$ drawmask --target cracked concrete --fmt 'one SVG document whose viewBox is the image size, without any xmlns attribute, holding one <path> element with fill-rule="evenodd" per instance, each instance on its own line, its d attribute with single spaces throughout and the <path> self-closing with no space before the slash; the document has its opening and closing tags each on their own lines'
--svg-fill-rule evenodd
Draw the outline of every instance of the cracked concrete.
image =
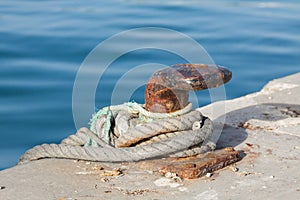
<svg viewBox="0 0 300 200">
<path fill-rule="evenodd" d="M 215 130 L 221 134 L 217 144 L 217 148 L 232 146 L 243 153 L 242 159 L 233 165 L 212 173 L 213 175 L 191 180 L 175 180 L 161 176 L 150 170 L 143 169 L 136 163 L 121 163 L 117 164 L 88 162 L 58 159 L 44 159 L 13 167 L 0 172 L 0 200 L 17 199 L 52 199 L 56 200 L 93 199 L 202 199 L 299 199 L 300 193 L 300 91 L 300 72 L 293 75 L 271 81 L 259 92 L 235 99 L 215 103 L 198 109 L 204 114 L 214 120 Z M 122 173 L 116 173 L 111 176 L 103 175 L 103 170 L 113 171 L 114 167 Z"/>
</svg>

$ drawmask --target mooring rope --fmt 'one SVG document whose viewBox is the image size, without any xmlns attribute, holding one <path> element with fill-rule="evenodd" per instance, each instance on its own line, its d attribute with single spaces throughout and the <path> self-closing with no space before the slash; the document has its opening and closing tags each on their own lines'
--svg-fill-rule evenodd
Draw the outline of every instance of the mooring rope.
<svg viewBox="0 0 300 200">
<path fill-rule="evenodd" d="M 105 107 L 92 116 L 90 130 L 86 128 L 79 129 L 76 134 L 71 135 L 62 141 L 61 144 L 45 144 L 37 146 L 27 151 L 21 158 L 19 163 L 25 163 L 32 160 L 36 160 L 44 158 L 60 158 L 77 159 L 95 161 L 112 162 L 135 161 L 159 157 L 181 157 L 194 155 L 213 150 L 216 145 L 210 140 L 212 133 L 212 123 L 210 119 L 203 116 L 199 111 L 191 110 L 192 106 L 191 103 L 181 110 L 171 113 L 152 113 L 144 109 L 142 105 L 132 102 L 120 105 Z"/>
<path fill-rule="evenodd" d="M 164 119 L 166 118 L 171 119 L 171 118 L 185 114 L 191 111 L 192 107 L 192 104 L 190 103 L 185 107 L 182 109 L 175 112 L 169 113 L 156 113 L 150 112 L 144 109 L 143 105 L 133 102 L 130 102 L 119 105 L 117 105 L 106 107 L 105 107 L 100 110 L 95 114 L 93 116 L 90 122 L 91 126 L 90 128 L 92 132 L 98 133 L 98 137 L 102 138 L 105 142 L 109 144 L 111 139 L 109 135 L 110 130 L 111 126 L 111 117 L 114 116 L 118 115 L 119 112 L 122 111 L 128 112 L 131 115 L 137 115 L 139 120 L 142 122 L 148 122 L 153 120 L 154 119 Z M 85 145 L 90 146 L 88 145 L 97 146 L 97 144 L 91 140 Z M 101 130 L 97 130 L 97 126 L 100 127 Z M 103 116 L 105 116 L 105 119 L 101 118 Z M 126 113 L 124 113 L 124 118 L 126 115 Z M 103 127 L 104 123 L 106 125 Z M 99 134 L 102 133 L 102 136 Z M 98 120 L 99 118 L 102 120 Z"/>
</svg>

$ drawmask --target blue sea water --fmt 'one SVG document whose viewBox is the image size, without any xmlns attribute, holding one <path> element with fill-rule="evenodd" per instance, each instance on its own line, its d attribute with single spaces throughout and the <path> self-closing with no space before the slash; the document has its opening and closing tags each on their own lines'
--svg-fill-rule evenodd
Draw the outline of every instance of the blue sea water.
<svg viewBox="0 0 300 200">
<path fill-rule="evenodd" d="M 131 29 L 145 27 L 157 27 L 171 29 L 190 36 L 204 47 L 215 63 L 229 67 L 233 72 L 233 79 L 225 86 L 227 98 L 231 99 L 260 90 L 268 81 L 300 71 L 300 1 L 291 1 L 275 0 L 271 1 L 221 0 L 211 2 L 199 0 L 184 0 L 149 1 L 145 0 L 79 1 L 56 0 L 52 1 L 22 0 L 1 0 L 0 5 L 0 157 L 0 170 L 15 165 L 22 154 L 31 147 L 44 143 L 58 143 L 64 138 L 76 131 L 72 110 L 72 94 L 77 72 L 87 55 L 101 42 L 115 34 Z M 158 63 L 169 65 L 182 62 L 182 58 L 165 51 L 146 49 L 131 52 L 122 56 L 109 67 L 101 83 L 101 91 L 96 93 L 96 109 L 110 104 L 112 91 L 119 78 L 133 67 L 148 63 Z M 131 99 L 143 103 L 143 85 L 134 92 Z M 201 105 L 210 104 L 210 99 L 206 92 L 200 92 L 198 97 Z M 107 50 L 113 54 L 120 46 L 114 46 Z M 137 76 L 147 79 L 147 73 L 141 71 Z M 130 79 L 132 84 L 139 79 Z M 88 126 L 88 119 L 83 125 Z"/>
</svg>

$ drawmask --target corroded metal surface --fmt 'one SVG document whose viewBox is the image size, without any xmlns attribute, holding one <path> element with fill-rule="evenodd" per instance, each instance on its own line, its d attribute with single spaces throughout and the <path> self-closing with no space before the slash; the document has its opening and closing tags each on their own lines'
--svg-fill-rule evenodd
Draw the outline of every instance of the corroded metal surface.
<svg viewBox="0 0 300 200">
<path fill-rule="evenodd" d="M 168 113 L 176 111 L 181 109 L 188 104 L 189 91 L 194 90 L 203 90 L 209 88 L 217 87 L 227 82 L 231 79 L 232 75 L 231 71 L 225 68 L 216 65 L 194 64 L 178 64 L 170 67 L 164 68 L 154 73 L 148 82 L 146 87 L 145 96 L 145 106 L 147 110 L 153 112 Z"/>
<path fill-rule="evenodd" d="M 200 154 L 196 156 L 183 158 L 168 158 L 156 160 L 146 161 L 140 162 L 139 165 L 142 168 L 147 168 L 145 169 L 156 171 L 163 174 L 170 173 L 174 173 L 181 178 L 190 179 L 195 179 L 225 167 L 236 162 L 240 160 L 240 153 L 231 147 L 225 148 L 204 154 Z"/>
<path fill-rule="evenodd" d="M 212 172 L 222 168 L 231 164 L 238 161 L 239 159 L 239 152 L 236 151 L 232 148 L 226 148 L 223 150 L 216 151 L 214 152 L 210 152 L 206 154 L 200 158 L 189 158 L 185 160 L 177 160 L 177 161 L 167 165 L 163 167 L 161 171 L 165 173 L 169 172 L 176 173 L 179 177 L 184 178 L 191 179 L 198 178 L 202 176 L 207 174 L 208 172 Z"/>
</svg>

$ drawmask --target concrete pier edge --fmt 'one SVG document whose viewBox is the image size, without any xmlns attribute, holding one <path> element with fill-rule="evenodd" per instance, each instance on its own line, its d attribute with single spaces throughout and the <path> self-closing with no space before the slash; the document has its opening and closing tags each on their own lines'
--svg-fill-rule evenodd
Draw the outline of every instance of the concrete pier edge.
<svg viewBox="0 0 300 200">
<path fill-rule="evenodd" d="M 228 146 L 232 146 L 243 153 L 243 159 L 232 166 L 222 169 L 202 178 L 190 180 L 179 180 L 163 177 L 150 170 L 142 170 L 134 163 L 123 163 L 115 164 L 57 159 L 44 159 L 17 166 L 0 171 L 0 200 L 33 199 L 73 200 L 82 199 L 200 199 L 299 199 L 300 193 L 300 72 L 292 75 L 270 81 L 261 91 L 238 98 L 214 103 L 198 109 L 204 114 L 214 120 L 215 127 L 223 128 L 217 147 L 222 148 Z M 222 121 L 225 116 L 225 122 L 224 127 Z M 225 108 L 225 115 L 223 110 L 218 108 Z"/>
</svg>

